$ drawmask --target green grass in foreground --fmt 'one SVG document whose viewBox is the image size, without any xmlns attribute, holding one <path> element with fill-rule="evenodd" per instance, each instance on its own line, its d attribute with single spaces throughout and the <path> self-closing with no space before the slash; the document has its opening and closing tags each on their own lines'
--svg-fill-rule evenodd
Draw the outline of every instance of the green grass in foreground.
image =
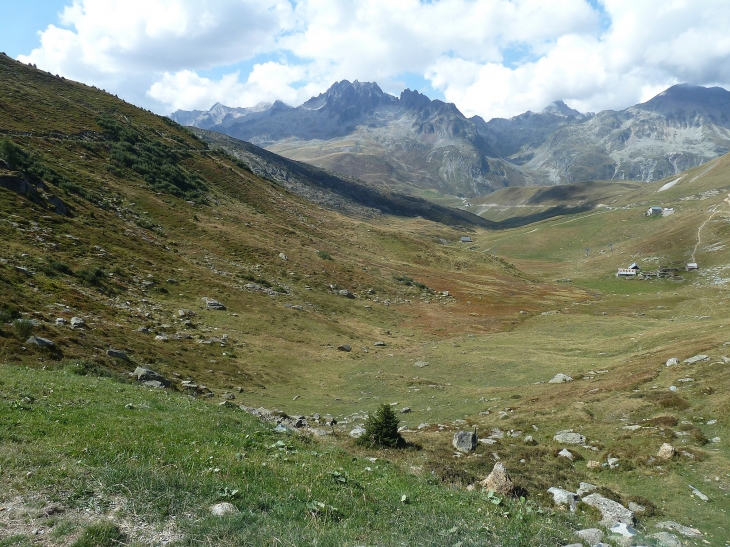
<svg viewBox="0 0 730 547">
<path fill-rule="evenodd" d="M 325 439 L 296 438 L 280 434 L 236 408 L 226 408 L 200 402 L 173 392 L 146 389 L 112 377 L 82 376 L 69 367 L 53 371 L 10 366 L 0 366 L 0 484 L 0 503 L 18 495 L 40 494 L 46 501 L 94 515 L 99 524 L 109 517 L 161 528 L 172 523 L 183 536 L 177 545 L 196 545 L 201 541 L 217 545 L 483 545 L 558 545 L 568 543 L 579 517 L 540 510 L 530 503 L 491 499 L 484 493 L 450 489 L 406 473 L 388 460 L 389 451 L 350 454 Z M 89 544 L 95 534 L 107 539 L 118 532 L 115 528 L 77 528 L 58 517 L 54 526 L 80 536 L 74 539 L 79 546 Z M 227 517 L 214 517 L 208 512 L 211 503 L 231 501 L 241 512 Z M 23 544 L 26 539 L 0 527 L 0 541 Z M 363 455 L 379 457 L 374 462 Z M 132 533 L 128 544 L 136 544 Z"/>
</svg>

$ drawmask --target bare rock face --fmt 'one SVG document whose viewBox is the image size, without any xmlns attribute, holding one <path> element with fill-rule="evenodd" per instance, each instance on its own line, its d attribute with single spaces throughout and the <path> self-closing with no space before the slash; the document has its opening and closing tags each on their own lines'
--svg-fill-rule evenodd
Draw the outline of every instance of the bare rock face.
<svg viewBox="0 0 730 547">
<path fill-rule="evenodd" d="M 670 460 L 676 455 L 676 451 L 674 447 L 668 443 L 664 443 L 660 448 L 657 454 L 657 458 L 664 460 Z"/>
<path fill-rule="evenodd" d="M 484 480 L 479 483 L 485 491 L 493 490 L 496 493 L 508 496 L 513 494 L 515 486 L 502 462 L 496 462 L 492 471 Z"/>
</svg>

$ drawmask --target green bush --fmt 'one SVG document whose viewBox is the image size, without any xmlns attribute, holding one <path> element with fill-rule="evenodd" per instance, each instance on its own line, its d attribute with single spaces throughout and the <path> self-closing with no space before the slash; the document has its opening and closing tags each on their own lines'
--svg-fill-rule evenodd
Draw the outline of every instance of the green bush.
<svg viewBox="0 0 730 547">
<path fill-rule="evenodd" d="M 333 259 L 329 252 L 323 251 L 318 251 L 317 254 L 321 259 L 326 260 L 333 261 Z"/>
<path fill-rule="evenodd" d="M 0 311 L 0 323 L 7 323 L 19 318 L 20 318 L 20 313 L 14 306 L 10 305 L 4 305 Z"/>
<path fill-rule="evenodd" d="M 401 447 L 405 445 L 405 441 L 398 431 L 398 427 L 399 421 L 393 409 L 387 404 L 383 404 L 375 413 L 369 415 L 365 425 L 365 433 L 357 440 L 358 444 L 366 446 L 377 446 L 391 448 Z"/>
<path fill-rule="evenodd" d="M 25 319 L 18 319 L 12 322 L 16 332 L 21 339 L 26 339 L 32 335 L 34 327 L 33 323 L 29 320 Z"/>
<path fill-rule="evenodd" d="M 64 365 L 64 369 L 73 374 L 80 376 L 87 376 L 108 377 L 112 375 L 109 370 L 92 361 L 82 360 L 74 360 Z"/>
<path fill-rule="evenodd" d="M 100 268 L 96 267 L 97 268 L 91 268 L 84 270 L 80 270 L 75 273 L 76 277 L 88 283 L 96 286 L 101 285 L 104 277 L 104 272 Z"/>
</svg>

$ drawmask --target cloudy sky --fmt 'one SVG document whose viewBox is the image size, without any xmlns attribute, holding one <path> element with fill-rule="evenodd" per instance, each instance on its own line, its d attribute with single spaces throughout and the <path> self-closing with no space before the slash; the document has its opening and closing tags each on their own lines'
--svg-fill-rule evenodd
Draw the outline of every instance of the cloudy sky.
<svg viewBox="0 0 730 547">
<path fill-rule="evenodd" d="M 669 86 L 681 82 L 730 88 L 730 5 L 727 0 L 4 0 L 0 31 L 0 51 L 45 70 L 106 89 L 131 102 L 163 114 L 179 109 L 209 109 L 216 101 L 231 106 L 253 106 L 259 102 L 279 99 L 296 106 L 342 79 L 378 82 L 384 91 L 397 95 L 405 86 L 453 103 L 467 116 L 508 117 L 529 110 L 538 111 L 559 98 L 581 111 L 618 110 L 647 99 Z"/>
</svg>

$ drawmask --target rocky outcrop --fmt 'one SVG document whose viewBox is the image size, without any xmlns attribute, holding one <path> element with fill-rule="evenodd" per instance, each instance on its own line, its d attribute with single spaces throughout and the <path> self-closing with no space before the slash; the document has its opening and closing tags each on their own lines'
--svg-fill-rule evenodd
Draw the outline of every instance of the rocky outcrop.
<svg viewBox="0 0 730 547">
<path fill-rule="evenodd" d="M 513 495 L 515 488 L 515 486 L 502 462 L 497 462 L 494 466 L 492 472 L 483 480 L 479 483 L 484 490 L 489 491 L 508 496 Z"/>
</svg>

